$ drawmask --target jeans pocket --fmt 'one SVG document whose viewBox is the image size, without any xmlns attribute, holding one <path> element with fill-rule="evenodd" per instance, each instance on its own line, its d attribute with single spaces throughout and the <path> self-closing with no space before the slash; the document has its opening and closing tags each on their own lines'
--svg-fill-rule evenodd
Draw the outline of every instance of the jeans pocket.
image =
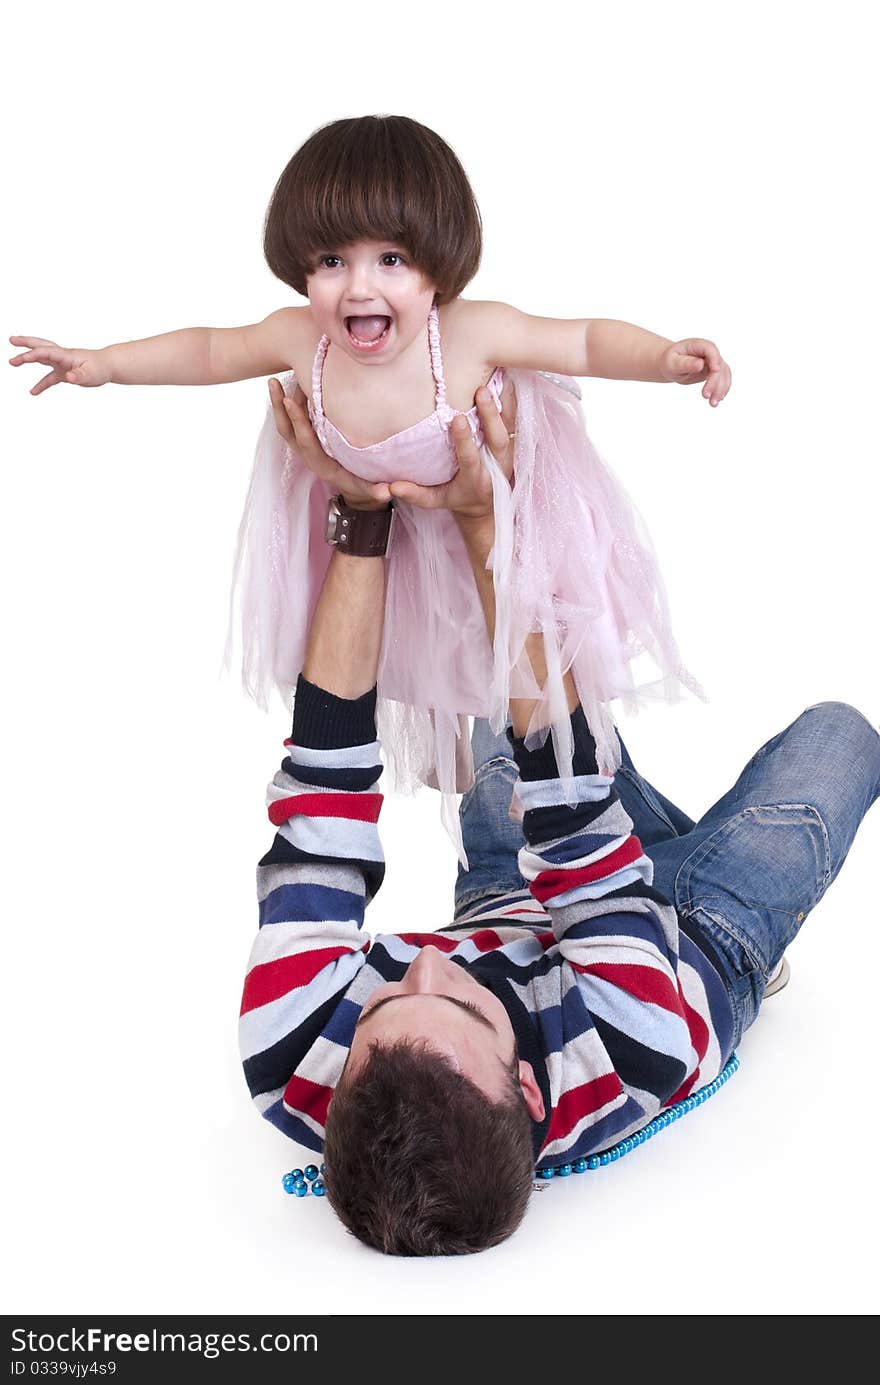
<svg viewBox="0 0 880 1385">
<path fill-rule="evenodd" d="M 675 879 L 675 907 L 688 914 L 700 908 L 728 930 L 752 964 L 765 974 L 776 963 L 827 886 L 831 871 L 831 855 L 827 831 L 818 810 L 807 804 L 775 804 L 750 806 L 725 822 L 703 841 L 681 865 Z"/>
</svg>

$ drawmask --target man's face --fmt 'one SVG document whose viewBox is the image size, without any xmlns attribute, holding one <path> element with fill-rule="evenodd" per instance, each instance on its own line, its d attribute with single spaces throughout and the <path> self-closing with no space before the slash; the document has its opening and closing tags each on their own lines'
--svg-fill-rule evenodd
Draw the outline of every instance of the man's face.
<svg viewBox="0 0 880 1385">
<path fill-rule="evenodd" d="M 378 987 L 370 996 L 358 1021 L 346 1068 L 346 1077 L 354 1075 L 367 1059 L 371 1045 L 389 1046 L 399 1040 L 421 1041 L 496 1102 L 508 1097 L 510 1090 L 510 1071 L 516 1049 L 512 1026 L 502 1002 L 461 967 L 455 964 L 434 946 L 424 946 L 401 980 Z M 518 1065 L 520 1084 L 532 1118 L 542 1120 L 545 1107 L 530 1064 L 520 1061 Z"/>
</svg>

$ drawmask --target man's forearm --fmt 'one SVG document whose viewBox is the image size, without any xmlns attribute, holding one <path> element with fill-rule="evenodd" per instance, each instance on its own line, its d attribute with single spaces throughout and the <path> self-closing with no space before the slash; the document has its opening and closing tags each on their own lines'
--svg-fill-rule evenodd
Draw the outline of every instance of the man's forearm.
<svg viewBox="0 0 880 1385">
<path fill-rule="evenodd" d="M 665 349 L 671 344 L 670 340 L 630 323 L 616 320 L 591 319 L 586 329 L 586 356 L 589 376 L 612 379 L 654 382 L 663 382 L 664 378 L 660 371 L 660 360 Z"/>
<path fill-rule="evenodd" d="M 491 514 L 481 519 L 458 519 L 458 526 L 465 544 L 486 621 L 490 643 L 494 642 L 495 624 L 495 599 L 493 574 L 485 567 L 494 542 L 494 519 Z M 538 632 L 527 639 L 525 648 L 538 686 L 543 688 L 547 678 L 547 671 L 543 637 Z M 536 704 L 535 699 L 511 699 L 510 706 L 511 721 L 515 735 L 521 738 L 526 735 Z M 579 701 L 571 672 L 565 674 L 563 682 L 567 697 L 569 711 L 573 711 Z"/>
<path fill-rule="evenodd" d="M 310 682 L 340 698 L 355 699 L 368 692 L 376 682 L 384 625 L 385 559 L 381 557 L 357 557 L 334 550 L 311 624 L 303 670 L 304 677 Z"/>
</svg>

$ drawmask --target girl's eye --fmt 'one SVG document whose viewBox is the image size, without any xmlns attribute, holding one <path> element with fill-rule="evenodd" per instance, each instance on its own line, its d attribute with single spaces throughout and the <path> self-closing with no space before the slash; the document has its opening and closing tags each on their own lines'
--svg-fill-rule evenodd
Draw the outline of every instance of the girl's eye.
<svg viewBox="0 0 880 1385">
<path fill-rule="evenodd" d="M 324 255 L 319 258 L 319 266 L 332 269 L 337 267 L 341 262 L 340 256 L 328 254 L 329 255 Z"/>
<path fill-rule="evenodd" d="M 382 256 L 382 264 L 386 267 L 395 267 L 404 264 L 405 262 L 402 256 L 395 252 L 390 252 Z"/>
</svg>

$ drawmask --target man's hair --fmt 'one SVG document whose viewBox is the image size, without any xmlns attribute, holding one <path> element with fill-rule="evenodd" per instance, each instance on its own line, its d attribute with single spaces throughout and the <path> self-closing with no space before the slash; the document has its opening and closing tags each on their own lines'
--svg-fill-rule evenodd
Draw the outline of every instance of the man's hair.
<svg viewBox="0 0 880 1385">
<path fill-rule="evenodd" d="M 525 1213 L 532 1187 L 533 1163 L 531 1120 L 518 1081 L 516 1060 L 510 1070 L 510 1091 L 500 1103 L 493 1103 L 473 1082 L 454 1070 L 444 1057 L 408 1039 L 386 1046 L 374 1043 L 362 1068 L 337 1086 L 327 1114 L 324 1150 L 326 1195 L 345 1226 L 362 1242 L 387 1254 L 414 1256 L 468 1254 L 502 1242 L 517 1229 Z"/>
<path fill-rule="evenodd" d="M 279 178 L 270 201 L 264 227 L 264 254 L 273 274 L 305 296 L 307 277 L 315 268 L 316 255 L 362 240 L 392 240 L 406 247 L 416 266 L 435 286 L 437 304 L 456 298 L 477 271 L 482 249 L 481 219 L 474 194 L 457 156 L 436 133 L 406 116 L 368 116 L 339 120 L 318 129 L 294 154 Z"/>
</svg>

